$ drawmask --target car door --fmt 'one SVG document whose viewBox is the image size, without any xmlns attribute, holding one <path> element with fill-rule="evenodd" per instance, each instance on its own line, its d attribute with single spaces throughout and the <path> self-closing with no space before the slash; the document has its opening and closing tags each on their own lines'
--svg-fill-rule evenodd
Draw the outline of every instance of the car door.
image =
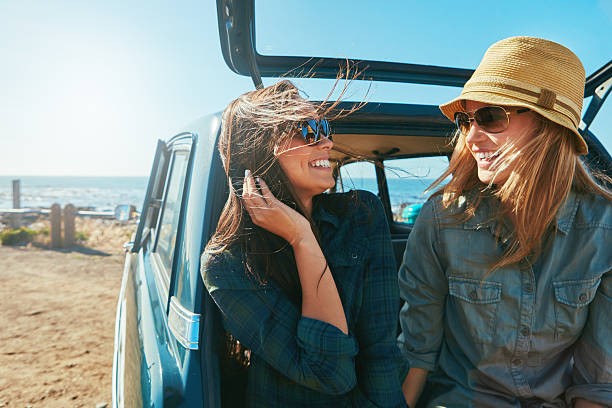
<svg viewBox="0 0 612 408">
<path fill-rule="evenodd" d="M 183 322 L 198 323 L 198 316 L 181 307 L 180 303 L 171 296 L 171 282 L 177 268 L 178 255 L 182 246 L 182 232 L 185 224 L 183 214 L 192 161 L 192 152 L 195 136 L 189 132 L 175 136 L 167 142 L 159 141 L 138 228 L 130 251 L 127 255 L 117 315 L 115 354 L 113 377 L 113 406 L 146 406 L 179 405 L 185 401 L 185 364 L 188 360 L 186 350 L 197 348 L 189 344 L 189 335 L 191 330 L 199 331 L 197 324 L 191 326 L 184 337 Z M 201 395 L 192 395 L 197 401 L 201 401 Z"/>
</svg>

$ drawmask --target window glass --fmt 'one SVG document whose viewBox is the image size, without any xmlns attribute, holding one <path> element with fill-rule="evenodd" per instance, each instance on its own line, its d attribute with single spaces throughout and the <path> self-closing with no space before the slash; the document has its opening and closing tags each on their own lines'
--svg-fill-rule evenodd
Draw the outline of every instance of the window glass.
<svg viewBox="0 0 612 408">
<path fill-rule="evenodd" d="M 340 175 L 336 189 L 339 192 L 346 192 L 357 189 L 369 191 L 378 195 L 378 188 L 374 164 L 370 162 L 353 162 L 340 167 Z"/>
<path fill-rule="evenodd" d="M 599 111 L 593 120 L 589 128 L 589 129 L 598 139 L 610 154 L 612 154 L 612 138 L 610 135 L 610 126 L 612 122 L 609 118 L 612 118 L 612 95 L 609 95 L 601 107 Z M 589 98 L 584 101 L 583 114 L 585 113 L 592 98 Z"/>
<path fill-rule="evenodd" d="M 178 151 L 174 153 L 170 177 L 166 187 L 165 199 L 162 211 L 162 217 L 158 224 L 158 240 L 156 250 L 161 260 L 168 278 L 169 278 L 171 269 L 175 245 L 183 191 L 189 155 L 187 151 Z"/>
<path fill-rule="evenodd" d="M 188 308 L 193 306 L 192 290 L 190 277 L 189 273 L 192 267 L 189 262 L 185 254 L 182 250 L 177 261 L 177 268 L 175 273 L 174 292 L 174 297 L 175 295 L 181 305 Z"/>
<path fill-rule="evenodd" d="M 448 159 L 444 156 L 437 156 L 433 157 L 423 157 L 388 160 L 384 162 L 385 170 L 394 222 L 399 222 L 412 224 L 416 218 L 421 206 L 427 199 L 432 192 L 425 194 L 425 190 L 431 185 L 433 181 L 439 177 L 448 166 Z"/>
<path fill-rule="evenodd" d="M 167 168 L 169 159 L 167 150 L 166 152 L 161 152 L 160 164 L 154 169 L 154 184 L 152 193 L 149 214 L 145 226 L 151 228 L 155 228 L 155 223 L 157 222 L 163 196 L 164 185 L 167 174 Z"/>
</svg>

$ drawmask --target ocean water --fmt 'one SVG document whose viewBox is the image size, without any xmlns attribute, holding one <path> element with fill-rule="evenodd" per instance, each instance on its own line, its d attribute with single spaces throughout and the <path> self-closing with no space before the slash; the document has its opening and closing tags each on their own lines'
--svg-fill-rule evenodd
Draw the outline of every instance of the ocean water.
<svg viewBox="0 0 612 408">
<path fill-rule="evenodd" d="M 117 204 L 132 204 L 139 210 L 141 209 L 146 191 L 148 177 L 92 177 L 64 176 L 60 177 L 46 176 L 0 176 L 0 208 L 12 208 L 12 180 L 19 179 L 21 183 L 21 208 L 49 208 L 53 203 L 58 203 L 62 206 L 70 203 L 78 207 L 91 207 L 98 210 L 113 210 Z"/>
<path fill-rule="evenodd" d="M 425 195 L 424 192 L 431 184 L 436 179 L 432 178 L 407 178 L 388 178 L 387 181 L 391 205 L 394 211 L 403 204 L 419 204 L 425 202 L 431 193 Z M 378 191 L 377 180 L 373 178 L 354 178 L 346 182 L 344 187 L 345 191 L 352 189 L 358 189 L 370 191 L 376 194 Z"/>
<path fill-rule="evenodd" d="M 64 177 L 42 176 L 0 176 L 0 209 L 12 208 L 12 180 L 17 179 L 21 180 L 21 208 L 48 208 L 54 203 L 58 203 L 63 206 L 70 203 L 78 207 L 91 207 L 98 210 L 110 210 L 120 204 L 133 204 L 139 211 L 142 207 L 147 185 L 148 177 Z M 412 204 L 424 202 L 427 198 L 423 193 L 433 180 L 429 178 L 418 179 L 412 178 L 396 178 L 388 180 L 392 208 L 396 208 L 405 203 Z M 376 179 L 368 178 L 354 178 L 344 184 L 345 190 L 356 189 L 362 189 L 377 193 Z"/>
</svg>

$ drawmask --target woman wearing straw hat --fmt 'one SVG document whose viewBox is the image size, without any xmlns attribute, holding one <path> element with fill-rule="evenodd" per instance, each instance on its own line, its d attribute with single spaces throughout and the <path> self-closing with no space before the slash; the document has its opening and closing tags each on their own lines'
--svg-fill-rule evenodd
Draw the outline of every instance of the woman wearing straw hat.
<svg viewBox="0 0 612 408">
<path fill-rule="evenodd" d="M 612 330 L 608 316 L 612 306 L 612 194 L 596 182 L 580 159 L 588 147 L 578 131 L 585 81 L 583 65 L 569 49 L 550 41 L 528 37 L 512 37 L 491 46 L 459 97 L 440 107 L 445 116 L 457 123 L 456 145 L 448 168 L 432 187 L 451 177 L 425 204 L 410 235 L 399 275 L 401 297 L 407 302 L 401 312 L 400 346 L 412 365 L 403 387 L 407 402 L 413 407 L 424 386 L 419 406 L 478 407 L 592 407 L 612 405 Z"/>
</svg>

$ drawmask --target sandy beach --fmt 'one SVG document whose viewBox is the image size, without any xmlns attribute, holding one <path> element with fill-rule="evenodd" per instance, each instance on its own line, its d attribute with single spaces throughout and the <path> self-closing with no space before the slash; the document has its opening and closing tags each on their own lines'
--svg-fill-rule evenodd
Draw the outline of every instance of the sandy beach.
<svg viewBox="0 0 612 408">
<path fill-rule="evenodd" d="M 111 382 L 115 310 L 120 287 L 124 256 L 122 245 L 136 228 L 135 224 L 123 224 L 109 220 L 89 220 L 77 219 L 77 231 L 84 232 L 87 238 L 71 249 L 53 250 L 46 246 L 44 240 L 25 246 L 14 247 L 0 246 L 0 277 L 3 283 L 0 289 L 0 325 L 3 329 L 0 335 L 0 407 L 102 407 L 111 405 Z"/>
</svg>

